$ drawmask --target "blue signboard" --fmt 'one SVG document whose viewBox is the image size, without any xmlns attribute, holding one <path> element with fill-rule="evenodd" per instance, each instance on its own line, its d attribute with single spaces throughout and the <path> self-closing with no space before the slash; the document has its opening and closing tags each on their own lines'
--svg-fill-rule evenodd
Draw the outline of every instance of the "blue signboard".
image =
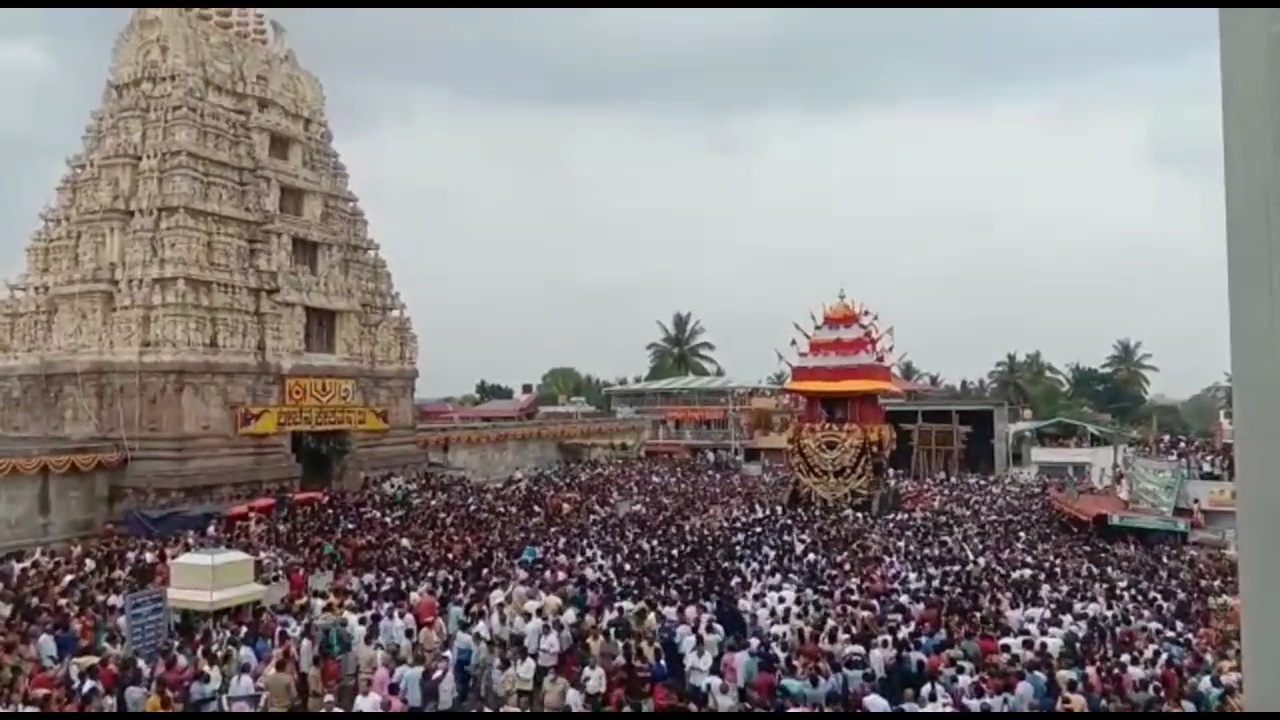
<svg viewBox="0 0 1280 720">
<path fill-rule="evenodd" d="M 167 640 L 170 626 L 166 591 L 162 587 L 133 593 L 125 596 L 126 640 L 130 648 L 139 656 L 148 659 L 156 655 L 162 644 Z"/>
</svg>

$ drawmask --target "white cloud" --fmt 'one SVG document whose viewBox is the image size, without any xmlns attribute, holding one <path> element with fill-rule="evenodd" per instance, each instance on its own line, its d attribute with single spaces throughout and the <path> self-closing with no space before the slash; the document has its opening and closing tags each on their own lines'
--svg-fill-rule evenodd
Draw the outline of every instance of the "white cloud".
<svg viewBox="0 0 1280 720">
<path fill-rule="evenodd" d="M 312 9 L 283 15 L 300 58 L 325 81 L 340 148 L 423 339 L 422 393 L 458 393 L 482 377 L 510 382 L 532 381 L 550 365 L 571 364 L 603 374 L 640 372 L 656 319 L 690 309 L 707 324 L 732 375 L 753 379 L 772 369 L 774 347 L 785 349 L 791 323 L 842 288 L 880 310 L 914 360 L 951 378 L 982 374 L 1003 352 L 1040 348 L 1054 361 L 1098 360 L 1118 335 L 1143 339 L 1161 367 L 1157 390 L 1180 395 L 1218 378 L 1227 361 L 1220 141 L 1212 17 L 1208 11 L 770 12 L 493 11 Z M 69 153 L 99 92 L 111 41 L 128 11 L 14 11 L 0 11 L 0 148 L 15 173 L 0 183 L 5 250 L 14 260 L 55 175 L 40 176 Z"/>
<path fill-rule="evenodd" d="M 58 69 L 57 60 L 42 40 L 30 38 L 0 38 L 0 95 L 5 101 L 0 102 L 0 135 L 29 135 L 39 128 L 42 120 L 35 104 L 38 100 L 36 92 L 42 85 L 55 79 Z"/>
<path fill-rule="evenodd" d="M 533 381 L 548 366 L 568 363 L 606 374 L 640 371 L 655 319 L 678 309 L 694 310 L 710 329 L 732 374 L 755 378 L 769 372 L 774 347 L 784 348 L 791 322 L 844 287 L 897 325 L 900 349 L 948 376 L 981 374 L 1006 350 L 1040 348 L 1057 360 L 1097 360 L 1120 334 L 1144 339 L 1164 370 L 1158 384 L 1177 393 L 1195 389 L 1227 363 L 1220 190 L 1152 164 L 1148 152 L 1149 106 L 1142 101 L 1075 107 L 1050 100 L 977 109 L 905 108 L 834 114 L 759 113 L 707 121 L 633 110 L 555 110 L 461 102 L 440 95 L 405 99 L 377 128 L 340 145 L 425 342 L 423 390 L 457 391 L 481 376 Z"/>
</svg>

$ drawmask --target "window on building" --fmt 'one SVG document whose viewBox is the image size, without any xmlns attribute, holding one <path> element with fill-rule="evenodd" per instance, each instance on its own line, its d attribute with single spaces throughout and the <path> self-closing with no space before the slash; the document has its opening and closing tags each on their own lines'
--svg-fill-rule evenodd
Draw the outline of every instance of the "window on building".
<svg viewBox="0 0 1280 720">
<path fill-rule="evenodd" d="M 291 239 L 292 261 L 294 268 L 307 271 L 313 274 L 318 274 L 320 248 L 318 243 L 302 238 L 295 237 Z"/>
<path fill-rule="evenodd" d="M 268 154 L 270 158 L 285 161 L 289 161 L 292 142 L 289 138 L 275 134 L 271 134 L 269 140 Z"/>
<path fill-rule="evenodd" d="M 303 191 L 295 188 L 281 187 L 279 196 L 278 211 L 282 214 L 301 218 L 304 214 L 304 207 L 305 195 Z"/>
<path fill-rule="evenodd" d="M 304 335 L 305 351 L 309 353 L 336 354 L 337 317 L 335 312 L 323 309 L 307 307 L 305 311 L 305 331 Z"/>
</svg>

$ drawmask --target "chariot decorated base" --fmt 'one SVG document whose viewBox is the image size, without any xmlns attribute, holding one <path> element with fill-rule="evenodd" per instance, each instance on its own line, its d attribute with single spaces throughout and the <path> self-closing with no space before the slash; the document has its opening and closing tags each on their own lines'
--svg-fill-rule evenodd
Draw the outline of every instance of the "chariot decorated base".
<svg viewBox="0 0 1280 720">
<path fill-rule="evenodd" d="M 785 387 L 796 412 L 788 445 L 788 464 L 795 477 L 797 490 L 804 498 L 824 504 L 858 504 L 867 500 L 876 489 L 896 440 L 894 427 L 887 423 L 881 397 L 903 394 L 894 382 L 891 367 L 892 329 L 880 330 L 878 316 L 847 300 L 842 291 L 836 304 L 823 308 L 821 320 L 812 314 L 813 330 L 806 332 L 797 324 L 804 341 L 792 341 L 799 355 L 791 365 L 791 380 Z"/>
</svg>

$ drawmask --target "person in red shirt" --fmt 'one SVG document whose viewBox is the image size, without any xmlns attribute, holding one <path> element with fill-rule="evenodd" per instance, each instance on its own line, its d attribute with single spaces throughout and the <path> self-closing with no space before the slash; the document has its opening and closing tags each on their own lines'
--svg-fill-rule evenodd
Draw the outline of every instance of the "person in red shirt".
<svg viewBox="0 0 1280 720">
<path fill-rule="evenodd" d="M 663 683 L 659 683 L 653 685 L 652 696 L 655 711 L 666 711 L 678 709 L 678 699 L 672 691 Z"/>
<path fill-rule="evenodd" d="M 298 598 L 302 598 L 306 596 L 307 584 L 307 578 L 300 568 L 295 568 L 288 576 L 288 584 L 291 597 Z"/>
<path fill-rule="evenodd" d="M 333 657 L 326 657 L 321 667 L 321 678 L 325 693 L 330 693 L 335 692 L 342 677 L 342 669 L 337 659 Z"/>
<path fill-rule="evenodd" d="M 432 624 L 438 615 L 438 602 L 434 596 L 427 592 L 419 601 L 415 610 L 415 614 L 420 626 Z"/>
<path fill-rule="evenodd" d="M 102 658 L 99 662 L 99 680 L 104 688 L 104 693 L 114 695 L 116 690 L 119 676 L 118 672 L 108 658 Z"/>
<path fill-rule="evenodd" d="M 978 637 L 977 644 L 979 651 L 984 658 L 998 654 L 999 650 L 997 641 L 991 635 L 983 634 Z"/>
<path fill-rule="evenodd" d="M 762 668 L 757 673 L 750 686 L 751 691 L 757 704 L 762 704 L 766 705 L 773 696 L 777 686 L 777 680 L 775 675 L 771 670 Z"/>
</svg>

